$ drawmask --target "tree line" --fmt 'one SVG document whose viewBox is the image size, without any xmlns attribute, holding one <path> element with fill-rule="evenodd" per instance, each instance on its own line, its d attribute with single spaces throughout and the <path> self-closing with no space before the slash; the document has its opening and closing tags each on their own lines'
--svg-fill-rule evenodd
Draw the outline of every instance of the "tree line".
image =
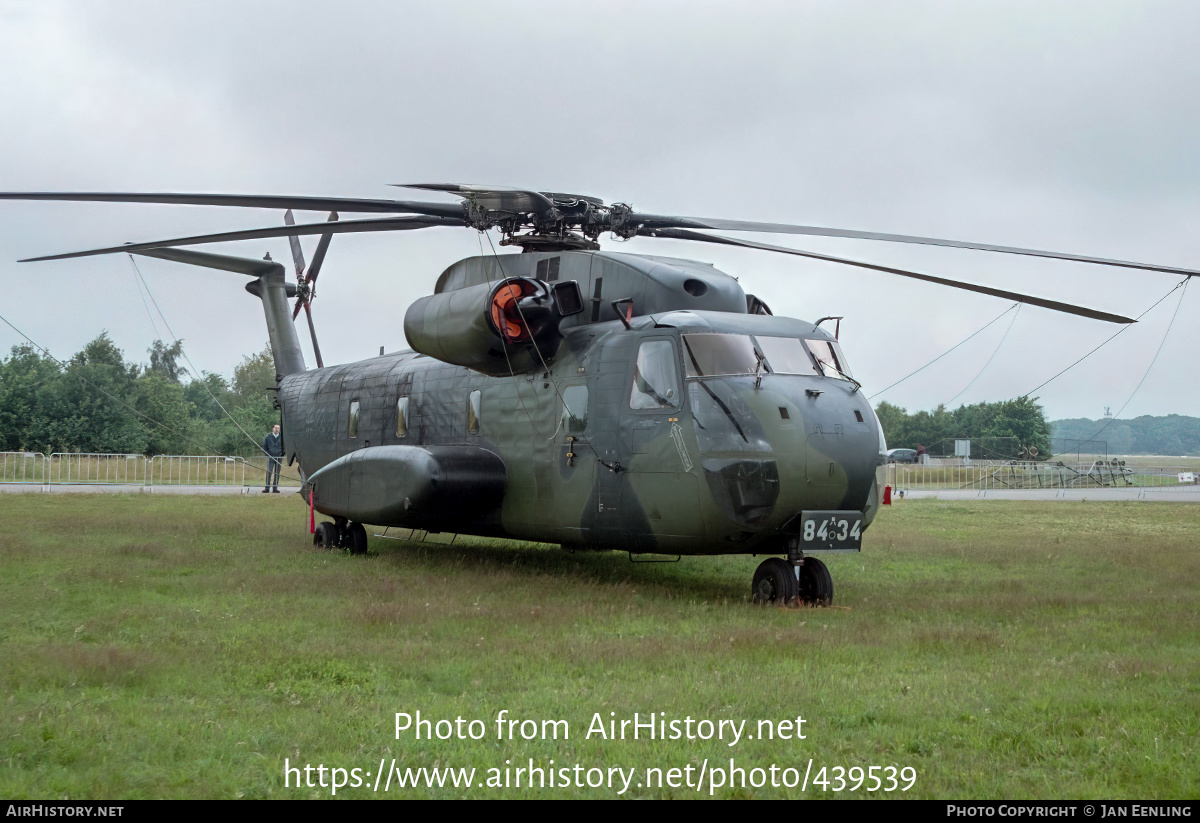
<svg viewBox="0 0 1200 823">
<path fill-rule="evenodd" d="M 189 372 L 178 363 L 182 355 L 181 341 L 168 345 L 158 339 L 148 350 L 149 364 L 130 363 L 104 332 L 63 364 L 29 345 L 14 346 L 9 356 L 0 361 L 0 451 L 66 452 L 144 454 L 217 454 L 250 456 L 260 452 L 256 444 L 280 417 L 265 389 L 275 385 L 273 360 L 268 348 L 247 357 L 235 368 L 231 379 L 207 371 L 185 382 Z M 255 440 L 248 439 L 221 409 L 222 405 Z"/>
<path fill-rule="evenodd" d="M 1161 416 L 1141 416 L 1126 420 L 1094 420 L 1081 418 L 1059 420 L 1052 423 L 1054 437 L 1078 440 L 1097 440 L 1105 443 L 1109 454 L 1200 455 L 1200 418 L 1172 414 Z"/>
<path fill-rule="evenodd" d="M 63 364 L 28 345 L 14 346 L 9 356 L 0 361 L 0 451 L 68 452 L 256 455 L 260 438 L 280 418 L 265 390 L 274 385 L 274 366 L 269 347 L 240 361 L 229 379 L 209 371 L 193 377 L 180 364 L 182 344 L 157 341 L 148 349 L 149 363 L 130 363 L 104 332 Z M 1048 422 L 1037 398 L 1021 397 L 1010 400 L 911 413 L 884 400 L 875 408 L 890 448 L 953 449 L 952 440 L 969 437 L 976 446 L 991 442 L 990 456 L 1016 457 L 1020 449 L 1036 448 L 1040 457 L 1052 454 L 1051 438 L 1090 439 L 1106 422 L 1082 419 Z M 1200 419 L 1171 415 L 1111 422 L 1099 436 L 1112 454 L 1200 454 Z M 221 409 L 222 405 L 255 440 L 248 439 Z"/>
<path fill-rule="evenodd" d="M 875 408 L 889 448 L 916 448 L 921 444 L 932 454 L 953 454 L 953 441 L 957 439 L 972 439 L 972 456 L 978 458 L 1015 458 L 1035 447 L 1039 458 L 1051 456 L 1051 428 L 1037 399 L 1024 396 L 1010 400 L 961 406 L 952 411 L 941 405 L 932 411 L 920 411 L 910 414 L 904 409 L 884 401 Z"/>
</svg>

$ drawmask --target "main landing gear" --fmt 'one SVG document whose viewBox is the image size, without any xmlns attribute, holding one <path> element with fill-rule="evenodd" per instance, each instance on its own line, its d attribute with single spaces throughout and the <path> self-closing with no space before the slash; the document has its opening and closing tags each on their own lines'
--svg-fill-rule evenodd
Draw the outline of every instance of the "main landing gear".
<svg viewBox="0 0 1200 823">
<path fill-rule="evenodd" d="M 316 525 L 316 529 L 313 536 L 313 545 L 319 548 L 334 549 L 344 549 L 355 555 L 362 555 L 367 553 L 367 538 L 365 528 L 359 523 L 350 522 L 344 518 L 338 517 L 334 522 L 324 521 Z"/>
<path fill-rule="evenodd" d="M 800 554 L 793 559 L 769 558 L 761 563 L 754 575 L 752 585 L 752 596 L 756 604 L 774 604 L 780 606 L 802 605 L 811 607 L 831 605 L 833 600 L 833 586 L 831 577 L 825 563 L 814 557 L 806 557 Z"/>
</svg>

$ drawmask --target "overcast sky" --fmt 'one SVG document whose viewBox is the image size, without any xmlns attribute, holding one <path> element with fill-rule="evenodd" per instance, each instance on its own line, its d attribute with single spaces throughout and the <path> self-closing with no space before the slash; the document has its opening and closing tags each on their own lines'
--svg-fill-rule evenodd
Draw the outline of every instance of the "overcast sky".
<svg viewBox="0 0 1200 823">
<path fill-rule="evenodd" d="M 1200 268 L 1196 229 L 1200 214 L 1200 63 L 1195 46 L 1200 7 L 1196 2 L 618 2 L 137 2 L 0 0 L 0 190 L 177 191 L 407 197 L 389 183 L 458 181 L 587 194 L 649 212 L 808 224 L 1004 244 Z M 0 202 L 0 314 L 64 359 L 105 329 L 132 360 L 143 361 L 156 333 L 127 256 L 16 265 L 22 257 L 191 234 L 279 224 L 280 212 L 180 206 Z M 940 354 L 1005 311 L 1005 300 L 769 253 L 641 238 L 605 248 L 703 259 L 732 274 L 779 313 L 809 319 L 844 314 L 841 338 L 856 375 L 871 395 Z M 480 253 L 480 236 L 468 229 L 434 229 L 415 233 L 334 237 L 314 309 L 325 360 L 332 365 L 403 347 L 402 314 L 454 260 Z M 1037 394 L 1051 418 L 1102 415 L 1127 403 L 1162 343 L 1158 360 L 1122 416 L 1200 412 L 1193 354 L 1200 350 L 1200 283 L 1167 298 L 1138 324 Z M 1004 399 L 1028 392 L 1118 330 L 1107 324 L 1022 306 L 940 362 L 879 397 L 910 409 Z M 1169 292 L 1179 277 L 967 251 L 775 235 L 755 239 L 922 271 L 1137 316 Z M 242 291 L 243 277 L 139 258 L 151 291 L 197 369 L 226 373 L 267 339 L 259 303 Z M 286 239 L 209 249 L 289 261 Z M 0 323 L 0 352 L 24 341 Z"/>
</svg>

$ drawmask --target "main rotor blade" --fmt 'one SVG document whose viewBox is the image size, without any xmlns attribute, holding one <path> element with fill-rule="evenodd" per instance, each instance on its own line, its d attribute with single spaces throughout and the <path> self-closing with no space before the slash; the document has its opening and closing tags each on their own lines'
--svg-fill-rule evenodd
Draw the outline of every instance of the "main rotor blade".
<svg viewBox="0 0 1200 823">
<path fill-rule="evenodd" d="M 257 277 L 274 273 L 284 274 L 284 267 L 277 262 L 266 260 L 256 260 L 184 249 L 167 249 L 135 251 L 139 255 L 232 272 Z"/>
<path fill-rule="evenodd" d="M 995 288 L 962 282 L 906 270 L 778 246 L 705 234 L 681 229 L 661 229 L 645 233 L 651 236 L 715 243 L 783 253 L 898 275 L 965 290 L 989 295 L 1057 311 L 1109 322 L 1126 324 L 1136 322 L 1131 318 L 1074 305 Z"/>
<path fill-rule="evenodd" d="M 1199 270 L 1014 247 L 913 236 L 772 223 L 703 218 L 634 214 L 629 220 L 641 226 L 640 234 L 667 228 L 708 229 L 731 231 L 763 232 L 873 240 L 950 247 L 1038 257 L 1191 276 L 1200 276 Z"/>
<path fill-rule="evenodd" d="M 376 218 L 353 221 L 345 221 L 335 224 L 307 224 L 230 232 L 124 245 L 91 250 L 25 259 L 18 262 L 36 262 L 169 247 L 241 240 L 303 235 L 411 230 L 443 226 L 456 227 L 466 225 L 462 219 L 419 216 L 401 216 L 389 218 Z"/>
<path fill-rule="evenodd" d="M 168 193 L 71 192 L 61 193 L 35 192 L 0 192 L 0 200 L 32 200 L 110 202 L 230 206 L 280 209 L 294 208 L 302 210 L 321 211 L 341 210 L 352 213 L 410 213 L 461 219 L 464 215 L 463 206 L 457 203 L 437 203 L 375 199 L 295 196 Z"/>
<path fill-rule="evenodd" d="M 515 213 L 529 213 L 544 214 L 555 209 L 554 202 L 542 193 L 508 187 L 489 186 L 466 184 L 391 184 L 397 187 L 445 192 L 472 199 L 481 206 L 490 211 L 501 211 Z"/>
</svg>

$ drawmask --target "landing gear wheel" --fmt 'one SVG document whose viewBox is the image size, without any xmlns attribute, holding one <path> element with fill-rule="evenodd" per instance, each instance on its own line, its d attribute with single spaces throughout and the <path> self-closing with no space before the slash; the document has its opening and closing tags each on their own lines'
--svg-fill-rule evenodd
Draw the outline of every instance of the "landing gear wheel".
<svg viewBox="0 0 1200 823">
<path fill-rule="evenodd" d="M 365 529 L 360 523 L 352 523 L 347 526 L 345 533 L 345 544 L 350 553 L 356 555 L 365 555 L 367 552 L 367 537 Z"/>
<path fill-rule="evenodd" d="M 780 558 L 769 558 L 760 564 L 754 575 L 752 585 L 752 594 L 755 604 L 764 604 L 773 603 L 782 607 L 796 598 L 798 593 L 797 583 L 792 565 Z"/>
<path fill-rule="evenodd" d="M 328 521 L 324 521 L 316 525 L 315 531 L 313 537 L 313 545 L 318 548 L 331 549 L 338 545 L 338 537 L 337 530 L 333 523 Z"/>
<path fill-rule="evenodd" d="M 810 606 L 828 606 L 833 604 L 833 586 L 831 576 L 827 568 L 823 562 L 813 557 L 805 557 L 803 563 L 799 568 L 799 597 L 802 604 Z"/>
</svg>

